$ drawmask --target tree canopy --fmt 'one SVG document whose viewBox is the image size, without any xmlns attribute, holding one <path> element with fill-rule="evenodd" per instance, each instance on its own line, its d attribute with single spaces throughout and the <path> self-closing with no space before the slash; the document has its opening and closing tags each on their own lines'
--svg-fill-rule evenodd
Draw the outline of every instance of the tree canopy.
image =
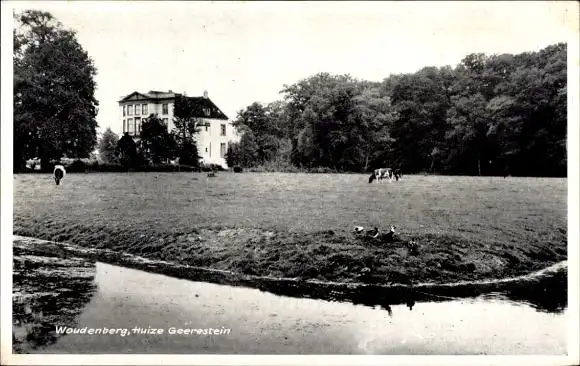
<svg viewBox="0 0 580 366">
<path fill-rule="evenodd" d="M 113 132 L 110 128 L 107 128 L 103 134 L 99 142 L 98 143 L 98 147 L 99 155 L 102 161 L 106 163 L 112 163 L 116 161 L 116 156 L 115 152 L 119 139 L 118 135 Z"/>
<path fill-rule="evenodd" d="M 97 126 L 96 117 L 98 103 L 94 96 L 96 70 L 92 60 L 78 42 L 74 31 L 67 29 L 48 12 L 29 10 L 15 15 L 14 46 L 14 167 L 17 171 L 23 168 L 27 159 L 39 157 L 43 169 L 50 169 L 49 164 L 50 159 L 58 159 L 64 156 L 78 158 L 88 157 L 95 147 L 97 140 L 96 130 Z"/>
<path fill-rule="evenodd" d="M 249 135 L 228 149 L 229 165 L 252 166 L 279 159 L 286 141 L 292 146 L 284 159 L 295 166 L 309 168 L 327 168 L 337 171 L 365 171 L 378 167 L 398 167 L 409 173 L 429 172 L 442 174 L 560 176 L 566 176 L 567 89 L 566 44 L 559 43 L 535 52 L 487 55 L 480 53 L 467 55 L 454 67 L 425 67 L 413 73 L 392 75 L 379 82 L 354 79 L 350 76 L 319 73 L 282 88 L 282 99 L 269 104 L 253 103 L 239 112 L 234 124 Z"/>
</svg>

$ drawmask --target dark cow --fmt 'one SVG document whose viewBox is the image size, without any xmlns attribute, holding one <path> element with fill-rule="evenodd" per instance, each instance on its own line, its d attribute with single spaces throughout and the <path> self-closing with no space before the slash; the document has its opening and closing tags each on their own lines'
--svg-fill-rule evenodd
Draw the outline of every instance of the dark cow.
<svg viewBox="0 0 580 366">
<path fill-rule="evenodd" d="M 394 171 L 394 175 L 397 181 L 403 176 L 402 173 L 401 169 L 395 169 Z"/>
<path fill-rule="evenodd" d="M 61 180 L 63 179 L 66 174 L 66 170 L 65 170 L 64 166 L 60 165 L 55 165 L 54 172 L 53 172 L 56 185 L 59 185 Z"/>
</svg>

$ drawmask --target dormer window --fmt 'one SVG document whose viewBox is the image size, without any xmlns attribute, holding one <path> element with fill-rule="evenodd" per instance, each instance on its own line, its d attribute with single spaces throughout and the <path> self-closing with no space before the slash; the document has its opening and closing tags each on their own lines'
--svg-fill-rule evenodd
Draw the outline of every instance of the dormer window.
<svg viewBox="0 0 580 366">
<path fill-rule="evenodd" d="M 206 117 L 209 117 L 211 113 L 211 110 L 208 108 L 203 108 L 203 112 Z"/>
</svg>

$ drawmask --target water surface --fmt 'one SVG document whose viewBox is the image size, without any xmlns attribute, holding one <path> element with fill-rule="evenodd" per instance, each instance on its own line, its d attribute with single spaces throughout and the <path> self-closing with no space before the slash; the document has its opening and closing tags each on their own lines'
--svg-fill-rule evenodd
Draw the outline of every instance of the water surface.
<svg viewBox="0 0 580 366">
<path fill-rule="evenodd" d="M 377 306 L 373 307 L 348 303 L 280 296 L 254 289 L 188 281 L 97 262 L 95 281 L 98 289 L 78 320 L 78 328 L 149 328 L 164 329 L 164 334 L 99 335 L 71 334 L 60 338 L 57 343 L 38 351 L 45 353 L 109 353 L 304 354 L 385 354 L 416 355 L 449 354 L 487 354 L 492 355 L 531 354 L 560 355 L 566 353 L 566 310 L 557 313 L 541 311 L 523 302 L 515 302 L 499 296 L 488 296 L 471 299 L 453 299 L 436 302 L 418 302 L 406 305 Z M 198 328 L 230 329 L 229 334 L 215 335 L 187 335 L 167 334 L 170 328 Z"/>
</svg>

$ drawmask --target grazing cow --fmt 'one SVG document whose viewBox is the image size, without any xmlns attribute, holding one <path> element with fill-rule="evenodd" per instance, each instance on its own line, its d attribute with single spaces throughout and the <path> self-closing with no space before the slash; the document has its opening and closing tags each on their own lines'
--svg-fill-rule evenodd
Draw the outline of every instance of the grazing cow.
<svg viewBox="0 0 580 366">
<path fill-rule="evenodd" d="M 390 183 L 391 183 L 394 176 L 395 176 L 394 172 L 392 168 L 381 168 L 379 169 L 375 169 L 369 178 L 369 183 L 372 183 L 376 178 L 377 182 L 379 182 L 384 181 L 382 180 L 388 178 Z M 397 179 L 398 181 L 398 177 L 397 175 Z"/>
<path fill-rule="evenodd" d="M 402 178 L 402 174 L 401 169 L 395 169 L 394 171 L 394 175 L 397 181 L 401 178 Z"/>
<path fill-rule="evenodd" d="M 53 172 L 56 185 L 59 185 L 61 180 L 63 179 L 66 174 L 66 170 L 65 170 L 64 166 L 60 165 L 55 165 L 54 172 Z"/>
</svg>

